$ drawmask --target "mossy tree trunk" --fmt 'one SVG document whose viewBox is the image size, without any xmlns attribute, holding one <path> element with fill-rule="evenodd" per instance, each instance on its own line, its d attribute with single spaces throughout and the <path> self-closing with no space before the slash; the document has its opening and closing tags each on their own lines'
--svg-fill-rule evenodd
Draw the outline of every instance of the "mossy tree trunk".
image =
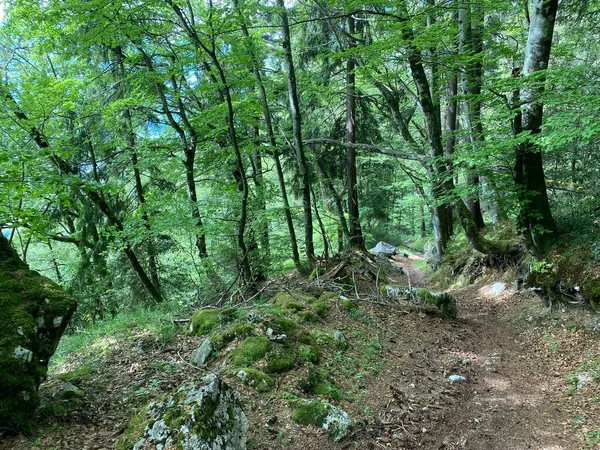
<svg viewBox="0 0 600 450">
<path fill-rule="evenodd" d="M 76 308 L 75 300 L 66 295 L 57 284 L 33 271 L 21 260 L 6 238 L 0 233 L 0 305 L 2 309 L 3 325 L 0 329 L 0 432 L 10 432 L 31 431 L 35 411 L 39 403 L 38 388 L 41 382 L 45 379 L 49 360 L 55 351 L 63 332 Z"/>
</svg>

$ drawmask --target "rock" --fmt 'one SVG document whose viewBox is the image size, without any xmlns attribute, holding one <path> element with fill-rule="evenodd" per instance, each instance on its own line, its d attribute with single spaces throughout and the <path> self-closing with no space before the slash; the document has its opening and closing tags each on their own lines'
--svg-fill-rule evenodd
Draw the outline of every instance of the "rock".
<svg viewBox="0 0 600 450">
<path fill-rule="evenodd" d="M 213 349 L 212 343 L 210 338 L 205 338 L 202 343 L 193 355 L 191 360 L 191 364 L 196 367 L 202 367 L 208 360 Z"/>
<path fill-rule="evenodd" d="M 392 256 L 398 254 L 397 249 L 393 246 L 384 242 L 380 241 L 375 247 L 369 250 L 370 253 L 379 256 Z"/>
<path fill-rule="evenodd" d="M 148 450 L 178 448 L 189 450 L 246 450 L 248 421 L 241 407 L 236 393 L 230 388 L 215 374 L 209 374 L 197 382 L 188 382 L 178 389 L 175 393 L 164 398 L 150 403 L 130 421 L 124 434 L 117 444 L 117 450 Z"/>
<path fill-rule="evenodd" d="M 466 380 L 466 378 L 460 375 L 453 374 L 455 375 L 449 375 L 448 379 L 452 384 L 456 383 L 465 382 Z"/>
<path fill-rule="evenodd" d="M 266 332 L 267 337 L 273 342 L 282 343 L 287 339 L 287 335 L 283 333 L 279 334 L 275 333 L 273 329 L 269 327 Z"/>
<path fill-rule="evenodd" d="M 274 380 L 269 376 L 259 370 L 252 368 L 245 368 L 240 370 L 234 375 L 238 378 L 246 385 L 250 386 L 260 392 L 266 392 L 271 390 L 274 386 Z"/>
<path fill-rule="evenodd" d="M 85 391 L 74 385 L 70 383 L 65 383 L 53 394 L 52 398 L 56 401 L 66 401 L 77 398 L 81 398 L 85 396 Z"/>
<path fill-rule="evenodd" d="M 443 315 L 452 318 L 457 318 L 457 309 L 455 297 L 448 293 L 444 292 L 432 292 L 425 289 L 419 289 L 416 293 L 418 300 L 423 304 L 435 307 L 441 311 Z"/>
<path fill-rule="evenodd" d="M 502 282 L 494 282 L 496 283 L 492 284 L 490 291 L 493 295 L 497 295 L 503 292 L 506 288 L 506 284 Z"/>
<path fill-rule="evenodd" d="M 348 414 L 343 410 L 336 407 L 325 401 L 311 400 L 300 400 L 292 414 L 292 420 L 302 425 L 312 425 L 317 426 L 329 431 L 329 436 L 334 442 L 338 442 L 346 436 L 347 436 L 352 426 L 352 422 Z"/>
<path fill-rule="evenodd" d="M 337 347 L 343 350 L 347 348 L 348 344 L 344 334 L 340 331 L 336 329 L 333 336 L 336 343 Z"/>
<path fill-rule="evenodd" d="M 0 430 L 4 432 L 31 431 L 34 414 L 39 404 L 38 387 L 46 377 L 48 361 L 53 354 L 68 323 L 76 308 L 76 301 L 65 294 L 59 286 L 50 280 L 29 269 L 21 260 L 4 237 L 0 235 L 0 305 L 2 305 L 2 324 L 0 331 Z"/>
</svg>

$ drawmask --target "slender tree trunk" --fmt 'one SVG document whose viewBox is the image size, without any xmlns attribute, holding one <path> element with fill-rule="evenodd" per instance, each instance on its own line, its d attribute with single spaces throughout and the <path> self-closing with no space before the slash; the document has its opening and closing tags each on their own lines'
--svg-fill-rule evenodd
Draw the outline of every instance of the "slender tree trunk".
<svg viewBox="0 0 600 450">
<path fill-rule="evenodd" d="M 315 168 L 318 175 L 322 183 L 324 183 L 331 196 L 332 196 L 335 204 L 338 218 L 338 224 L 343 233 L 344 236 L 350 236 L 350 234 L 344 212 L 342 200 L 339 194 L 336 190 L 327 173 L 318 160 L 315 160 Z"/>
<path fill-rule="evenodd" d="M 319 226 L 319 229 L 322 236 L 323 242 L 323 258 L 328 261 L 329 257 L 329 243 L 327 233 L 318 210 L 318 204 L 316 195 L 314 189 L 311 184 L 311 194 L 312 194 L 315 217 Z"/>
<path fill-rule="evenodd" d="M 273 127 L 270 109 L 257 57 L 251 42 L 247 26 L 241 13 L 239 15 L 242 31 L 248 43 L 248 49 L 252 62 L 252 70 L 255 77 L 256 85 L 259 91 L 260 100 L 267 133 L 278 178 L 278 182 L 283 203 L 285 220 L 287 225 L 292 253 L 292 258 L 296 267 L 300 268 L 300 258 L 295 230 L 287 193 L 285 179 L 280 159 L 280 155 L 277 144 Z M 238 9 L 238 1 L 234 0 L 234 7 Z"/>
<path fill-rule="evenodd" d="M 426 229 L 425 216 L 424 205 L 422 204 L 421 203 L 419 207 L 420 211 L 420 236 L 421 238 L 425 238 L 426 234 Z"/>
<path fill-rule="evenodd" d="M 307 161 L 303 146 L 302 135 L 300 106 L 293 59 L 289 26 L 287 12 L 285 7 L 284 0 L 277 0 L 277 4 L 281 20 L 282 44 L 284 52 L 284 61 L 288 78 L 288 91 L 290 111 L 292 120 L 294 147 L 301 180 L 301 186 L 305 226 L 305 249 L 309 265 L 315 259 L 313 237 L 313 230 L 311 206 L 311 199 L 310 178 Z"/>
<path fill-rule="evenodd" d="M 349 245 L 353 248 L 364 249 L 364 240 L 360 224 L 359 215 L 359 210 L 357 180 L 356 149 L 354 146 L 348 146 L 346 150 L 347 164 L 347 180 L 348 202 L 349 228 Z M 356 91 L 355 58 L 352 54 L 347 58 L 346 75 L 346 141 L 351 144 L 356 144 Z M 356 46 L 353 37 L 355 33 L 355 20 L 351 13 L 347 18 L 348 24 L 348 33 L 352 37 L 349 41 L 350 51 Z"/>
<path fill-rule="evenodd" d="M 256 195 L 258 204 L 259 216 L 253 220 L 256 221 L 262 255 L 258 255 L 257 269 L 253 271 L 256 280 L 261 281 L 266 280 L 266 264 L 270 259 L 270 245 L 268 221 L 266 216 L 267 212 L 266 195 L 264 189 L 264 183 L 262 157 L 259 151 L 254 151 L 252 155 L 252 177 L 256 190 Z M 255 139 L 258 139 L 258 127 L 255 130 Z M 257 147 L 260 144 L 256 143 Z"/>
<path fill-rule="evenodd" d="M 532 81 L 526 78 L 548 67 L 554 27 L 559 0 L 533 0 L 530 16 L 530 26 L 523 70 L 525 85 L 520 94 L 520 100 L 522 105 L 522 130 L 528 133 L 528 139 L 516 148 L 517 189 L 522 191 L 524 197 L 521 203 L 521 217 L 524 235 L 531 251 L 539 255 L 545 254 L 556 240 L 557 232 L 549 204 L 541 150 L 535 140 L 541 129 L 543 118 L 543 105 L 539 99 L 544 89 L 542 81 L 539 77 Z"/>
<path fill-rule="evenodd" d="M 481 116 L 481 86 L 483 74 L 483 65 L 481 60 L 483 49 L 481 33 L 481 28 L 478 22 L 483 20 L 483 14 L 476 14 L 474 21 L 471 7 L 471 3 L 465 0 L 460 0 L 459 15 L 460 52 L 468 56 L 468 62 L 464 72 L 464 90 L 466 97 L 465 120 L 469 134 L 468 139 L 471 145 L 472 151 L 483 144 L 484 138 Z M 479 229 L 483 229 L 485 225 L 483 219 L 481 208 L 479 178 L 476 167 L 469 166 L 467 176 L 467 183 L 471 190 L 466 201 L 467 205 L 473 216 L 474 222 Z"/>
</svg>

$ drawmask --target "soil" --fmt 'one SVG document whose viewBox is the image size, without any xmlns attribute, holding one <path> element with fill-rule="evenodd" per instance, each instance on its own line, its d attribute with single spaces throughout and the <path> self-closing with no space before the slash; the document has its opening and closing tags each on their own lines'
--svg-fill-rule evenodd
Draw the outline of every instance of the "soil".
<svg viewBox="0 0 600 450">
<path fill-rule="evenodd" d="M 290 407 L 277 395 L 261 397 L 241 388 L 242 402 L 250 421 L 249 448 L 305 450 L 346 449 L 376 449 L 571 450 L 600 448 L 600 395 L 596 378 L 600 375 L 600 363 L 594 372 L 593 362 L 600 361 L 598 338 L 598 316 L 578 309 L 548 310 L 532 293 L 515 291 L 508 279 L 502 281 L 503 274 L 488 275 L 474 285 L 451 292 L 457 297 L 458 319 L 452 320 L 388 305 L 360 303 L 363 320 L 351 321 L 339 311 L 332 313 L 331 324 L 349 336 L 375 332 L 380 349 L 344 388 L 353 400 L 342 405 L 358 423 L 349 437 L 338 444 L 329 441 L 324 431 L 315 427 L 301 427 L 290 421 Z M 106 340 L 106 355 L 90 377 L 77 384 L 87 392 L 83 402 L 66 416 L 45 418 L 35 437 L 18 436 L 0 439 L 0 449 L 28 450 L 33 449 L 107 450 L 113 448 L 133 410 L 154 395 L 171 390 L 183 380 L 200 373 L 185 362 L 197 347 L 201 339 L 180 335 L 165 346 L 143 344 L 146 336 L 140 336 L 137 343 Z M 409 273 L 411 285 L 430 288 L 420 256 L 397 258 L 394 263 Z M 279 381 L 278 393 L 286 392 L 300 374 L 293 374 Z M 59 384 L 58 379 L 51 379 L 42 387 L 42 396 L 50 397 Z M 348 365 L 364 351 L 355 340 L 356 352 L 344 354 Z M 577 375 L 587 373 L 589 380 L 576 389 Z M 407 276 L 399 274 L 393 278 L 396 283 L 407 284 Z M 464 378 L 454 383 L 448 380 L 452 374 Z"/>
</svg>

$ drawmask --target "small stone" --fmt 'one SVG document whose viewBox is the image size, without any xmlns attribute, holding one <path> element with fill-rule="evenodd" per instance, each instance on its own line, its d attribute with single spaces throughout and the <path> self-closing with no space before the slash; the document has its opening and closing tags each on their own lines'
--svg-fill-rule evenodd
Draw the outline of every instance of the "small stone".
<svg viewBox="0 0 600 450">
<path fill-rule="evenodd" d="M 14 349 L 13 353 L 13 357 L 20 359 L 28 363 L 32 361 L 32 357 L 33 355 L 32 351 L 19 346 Z"/>
<path fill-rule="evenodd" d="M 336 342 L 338 347 L 342 349 L 346 349 L 348 346 L 348 344 L 344 334 L 340 331 L 336 330 L 333 335 L 334 339 Z"/>
<path fill-rule="evenodd" d="M 466 381 L 466 378 L 460 375 L 453 374 L 455 375 L 449 375 L 448 379 L 452 384 Z"/>
<path fill-rule="evenodd" d="M 199 347 L 193 355 L 191 360 L 191 364 L 196 367 L 201 367 L 206 364 L 212 351 L 212 344 L 210 339 L 206 338 Z"/>
<path fill-rule="evenodd" d="M 285 342 L 287 338 L 287 335 L 283 333 L 277 335 L 273 329 L 269 327 L 266 332 L 266 334 L 269 339 L 270 340 L 274 342 L 281 343 Z"/>
</svg>

